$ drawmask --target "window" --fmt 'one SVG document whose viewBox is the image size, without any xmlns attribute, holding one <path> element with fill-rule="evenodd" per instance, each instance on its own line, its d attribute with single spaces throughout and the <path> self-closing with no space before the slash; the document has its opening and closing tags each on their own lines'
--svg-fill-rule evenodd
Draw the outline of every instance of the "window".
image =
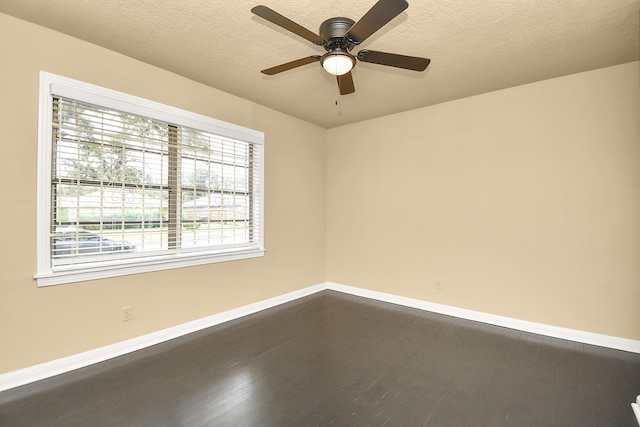
<svg viewBox="0 0 640 427">
<path fill-rule="evenodd" d="M 43 72 L 40 79 L 40 112 L 38 202 L 38 270 L 36 277 L 40 286 L 260 256 L 264 254 L 263 241 L 263 133 L 146 100 Z"/>
</svg>

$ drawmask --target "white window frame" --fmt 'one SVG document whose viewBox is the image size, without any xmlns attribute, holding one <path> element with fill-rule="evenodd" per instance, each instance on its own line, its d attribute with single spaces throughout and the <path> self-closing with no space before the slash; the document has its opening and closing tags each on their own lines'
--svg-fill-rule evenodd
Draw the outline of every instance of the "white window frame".
<svg viewBox="0 0 640 427">
<path fill-rule="evenodd" d="M 41 71 L 39 93 L 38 168 L 37 207 L 37 271 L 34 277 L 38 286 L 45 286 L 178 268 L 227 261 L 245 259 L 263 256 L 265 251 L 264 246 L 264 133 L 149 100 L 68 78 Z M 208 250 L 198 252 L 163 254 L 145 257 L 74 265 L 52 266 L 50 244 L 52 144 L 52 109 L 54 96 L 70 98 L 75 100 L 155 119 L 180 126 L 184 126 L 253 144 L 260 162 L 259 177 L 252 190 L 258 198 L 252 219 L 257 235 L 254 241 L 241 248 Z"/>
</svg>

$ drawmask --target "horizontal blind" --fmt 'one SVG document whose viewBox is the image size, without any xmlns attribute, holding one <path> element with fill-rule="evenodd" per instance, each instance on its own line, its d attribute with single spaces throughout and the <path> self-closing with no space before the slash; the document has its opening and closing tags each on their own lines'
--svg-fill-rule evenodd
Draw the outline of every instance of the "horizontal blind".
<svg viewBox="0 0 640 427">
<path fill-rule="evenodd" d="M 261 238 L 260 197 L 261 181 L 259 150 L 251 143 L 183 126 L 179 126 L 129 113 L 57 96 L 53 98 L 50 245 L 52 267 L 74 264 L 113 262 L 119 259 L 177 255 L 182 253 L 233 250 L 256 247 Z"/>
</svg>

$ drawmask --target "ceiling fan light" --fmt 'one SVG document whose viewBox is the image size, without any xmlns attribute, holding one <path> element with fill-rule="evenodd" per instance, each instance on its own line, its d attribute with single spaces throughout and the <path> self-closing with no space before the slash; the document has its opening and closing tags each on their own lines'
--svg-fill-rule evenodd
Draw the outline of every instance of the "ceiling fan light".
<svg viewBox="0 0 640 427">
<path fill-rule="evenodd" d="M 352 69 L 355 64 L 355 58 L 347 53 L 341 52 L 329 52 L 323 56 L 321 62 L 324 69 L 330 74 L 338 76 L 343 75 L 347 73 Z"/>
</svg>

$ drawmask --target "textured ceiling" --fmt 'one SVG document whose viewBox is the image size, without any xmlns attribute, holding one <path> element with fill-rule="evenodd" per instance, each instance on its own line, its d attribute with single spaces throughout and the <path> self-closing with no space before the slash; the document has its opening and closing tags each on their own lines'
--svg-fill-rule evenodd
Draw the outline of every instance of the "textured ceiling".
<svg viewBox="0 0 640 427">
<path fill-rule="evenodd" d="M 421 73 L 359 62 L 353 71 L 356 93 L 340 97 L 334 77 L 324 72 L 319 64 L 312 64 L 273 76 L 262 75 L 259 70 L 307 56 L 323 54 L 323 49 L 250 13 L 252 6 L 263 4 L 317 33 L 320 23 L 329 17 L 344 16 L 357 20 L 374 4 L 375 0 L 313 0 L 258 0 L 254 1 L 174 0 L 0 0 L 0 11 L 74 36 L 327 128 L 522 84 L 640 59 L 640 0 L 447 0 L 411 1 L 409 8 L 355 49 L 369 49 L 431 58 L 432 62 L 427 71 Z"/>
</svg>

